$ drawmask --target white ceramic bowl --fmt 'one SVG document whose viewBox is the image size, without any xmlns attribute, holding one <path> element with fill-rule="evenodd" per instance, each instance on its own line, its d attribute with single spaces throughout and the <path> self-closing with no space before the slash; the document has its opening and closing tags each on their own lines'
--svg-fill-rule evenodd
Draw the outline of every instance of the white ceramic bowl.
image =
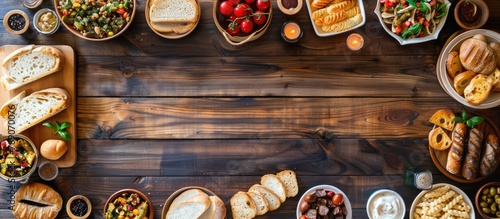
<svg viewBox="0 0 500 219">
<path fill-rule="evenodd" d="M 457 187 L 450 184 L 444 183 L 437 183 L 439 184 L 434 184 L 432 189 L 430 190 L 424 190 L 417 195 L 412 204 L 409 213 L 409 217 L 410 219 L 414 219 L 413 213 L 414 213 L 418 203 L 419 203 L 422 197 L 427 193 L 434 190 L 435 189 L 445 186 L 449 186 L 451 190 L 452 190 L 457 193 L 463 197 L 463 201 L 470 207 L 469 215 L 469 219 L 475 219 L 475 215 L 474 206 L 468 196 L 462 190 Z"/>
<path fill-rule="evenodd" d="M 352 219 L 352 207 L 350 202 L 346 194 L 341 190 L 336 187 L 329 185 L 317 185 L 307 190 L 301 197 L 297 205 L 296 212 L 296 218 L 299 219 L 302 214 L 301 215 L 300 208 L 300 204 L 305 201 L 304 200 L 306 196 L 315 193 L 316 190 L 320 189 L 324 189 L 327 191 L 333 191 L 333 192 L 342 194 L 343 198 L 344 204 L 348 212 L 345 218 L 348 219 Z"/>
<path fill-rule="evenodd" d="M 439 34 L 445 23 L 450 12 L 449 10 L 451 5 L 451 4 L 448 0 L 444 0 L 447 10 L 447 14 L 441 18 L 441 19 L 434 33 L 425 37 L 408 39 L 403 40 L 402 37 L 392 32 L 388 25 L 384 23 L 381 13 L 381 3 L 377 0 L 377 5 L 374 11 L 374 12 L 377 16 L 379 19 L 380 23 L 383 28 L 388 34 L 394 38 L 402 45 L 413 44 L 420 43 L 437 39 Z"/>
<path fill-rule="evenodd" d="M 357 3 L 360 9 L 360 13 L 363 18 L 362 22 L 355 26 L 346 30 L 338 32 L 324 32 L 321 28 L 316 25 L 313 18 L 312 17 L 312 12 L 311 1 L 309 0 L 305 0 L 306 2 L 307 7 L 311 23 L 314 29 L 316 34 L 321 37 L 324 37 L 336 35 L 353 30 L 360 27 L 364 25 L 366 21 L 366 16 L 364 7 L 363 2 L 363 0 L 358 0 Z"/>
<path fill-rule="evenodd" d="M 442 50 L 438 58 L 437 65 L 437 77 L 440 84 L 443 89 L 453 98 L 462 104 L 469 107 L 477 109 L 483 109 L 492 108 L 500 105 L 500 92 L 492 92 L 488 97 L 482 104 L 478 105 L 473 105 L 468 103 L 463 96 L 459 95 L 455 90 L 453 86 L 453 78 L 449 77 L 446 71 L 446 62 L 448 54 L 452 51 L 458 51 L 462 42 L 467 39 L 472 37 L 477 34 L 482 34 L 486 36 L 488 42 L 500 42 L 500 34 L 496 32 L 490 30 L 482 29 L 476 29 L 474 30 L 470 30 L 460 34 L 451 40 Z"/>
<path fill-rule="evenodd" d="M 381 189 L 372 193 L 367 202 L 367 207 L 366 207 L 368 218 L 373 219 L 378 218 L 373 216 L 372 209 L 379 207 L 383 207 L 379 205 L 382 205 L 381 201 L 385 201 L 391 209 L 395 209 L 394 212 L 389 212 L 393 219 L 403 219 L 405 215 L 406 211 L 405 203 L 402 197 L 396 192 L 392 190 L 385 189 Z M 390 215 L 386 215 L 387 218 Z"/>
</svg>

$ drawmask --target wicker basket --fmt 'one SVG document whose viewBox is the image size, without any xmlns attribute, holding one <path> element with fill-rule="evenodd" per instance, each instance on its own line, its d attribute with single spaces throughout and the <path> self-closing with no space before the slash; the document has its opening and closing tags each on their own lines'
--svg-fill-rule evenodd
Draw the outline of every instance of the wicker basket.
<svg viewBox="0 0 500 219">
<path fill-rule="evenodd" d="M 231 35 L 225 30 L 229 23 L 224 16 L 225 15 L 220 14 L 218 9 L 220 4 L 223 0 L 215 0 L 213 8 L 213 16 L 214 22 L 216 26 L 219 31 L 224 37 L 229 44 L 234 45 L 241 45 L 248 42 L 255 40 L 262 36 L 266 31 L 271 23 L 273 11 L 272 2 L 273 1 L 269 0 L 271 5 L 269 9 L 267 20 L 265 24 L 261 25 L 256 25 L 253 32 L 248 35 L 244 35 L 244 33 L 240 33 L 234 36 Z"/>
</svg>

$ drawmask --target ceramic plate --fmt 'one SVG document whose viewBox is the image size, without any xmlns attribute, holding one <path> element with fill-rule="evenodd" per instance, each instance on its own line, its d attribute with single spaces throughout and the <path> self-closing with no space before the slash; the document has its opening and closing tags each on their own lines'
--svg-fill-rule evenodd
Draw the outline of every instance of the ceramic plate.
<svg viewBox="0 0 500 219">
<path fill-rule="evenodd" d="M 314 9 L 312 9 L 311 4 L 312 0 L 305 0 L 308 10 L 309 15 L 311 22 L 316 34 L 321 37 L 324 37 L 336 35 L 353 30 L 360 27 L 364 25 L 366 21 L 366 16 L 364 7 L 363 2 L 362 0 L 358 0 L 357 3 L 357 7 L 358 5 L 360 9 L 360 13 L 363 19 L 362 22 L 355 26 L 346 30 L 338 32 L 326 32 L 322 30 L 320 26 L 316 25 L 313 19 L 312 14 Z"/>
</svg>

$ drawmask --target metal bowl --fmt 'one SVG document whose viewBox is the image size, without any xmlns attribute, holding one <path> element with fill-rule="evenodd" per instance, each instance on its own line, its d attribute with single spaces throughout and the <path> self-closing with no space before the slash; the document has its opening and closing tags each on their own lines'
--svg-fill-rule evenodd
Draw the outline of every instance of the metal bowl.
<svg viewBox="0 0 500 219">
<path fill-rule="evenodd" d="M 29 171 L 25 174 L 22 176 L 16 177 L 8 176 L 2 173 L 0 173 L 0 178 L 1 178 L 9 182 L 19 182 L 24 184 L 24 183 L 28 182 L 28 181 L 30 177 L 35 171 L 37 167 L 38 161 L 39 153 L 36 146 L 35 145 L 28 137 L 21 134 L 13 134 L 15 135 L 7 136 L 1 136 L 0 138 L 0 142 L 2 142 L 11 138 L 15 139 L 17 140 L 22 139 L 29 143 L 31 147 L 31 148 L 35 154 L 35 157 L 33 161 Z"/>
</svg>

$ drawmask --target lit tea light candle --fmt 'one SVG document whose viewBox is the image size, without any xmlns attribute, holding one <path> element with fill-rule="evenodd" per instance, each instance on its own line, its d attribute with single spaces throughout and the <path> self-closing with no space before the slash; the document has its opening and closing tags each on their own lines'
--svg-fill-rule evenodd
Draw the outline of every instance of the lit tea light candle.
<svg viewBox="0 0 500 219">
<path fill-rule="evenodd" d="M 347 44 L 348 48 L 354 51 L 358 50 L 362 48 L 364 43 L 364 40 L 362 36 L 356 33 L 352 33 L 354 34 L 349 35 L 347 39 Z"/>
<path fill-rule="evenodd" d="M 297 23 L 293 22 L 285 22 L 282 28 L 282 37 L 283 37 L 285 41 L 293 43 L 299 41 L 302 36 L 303 33 L 300 27 Z"/>
</svg>

